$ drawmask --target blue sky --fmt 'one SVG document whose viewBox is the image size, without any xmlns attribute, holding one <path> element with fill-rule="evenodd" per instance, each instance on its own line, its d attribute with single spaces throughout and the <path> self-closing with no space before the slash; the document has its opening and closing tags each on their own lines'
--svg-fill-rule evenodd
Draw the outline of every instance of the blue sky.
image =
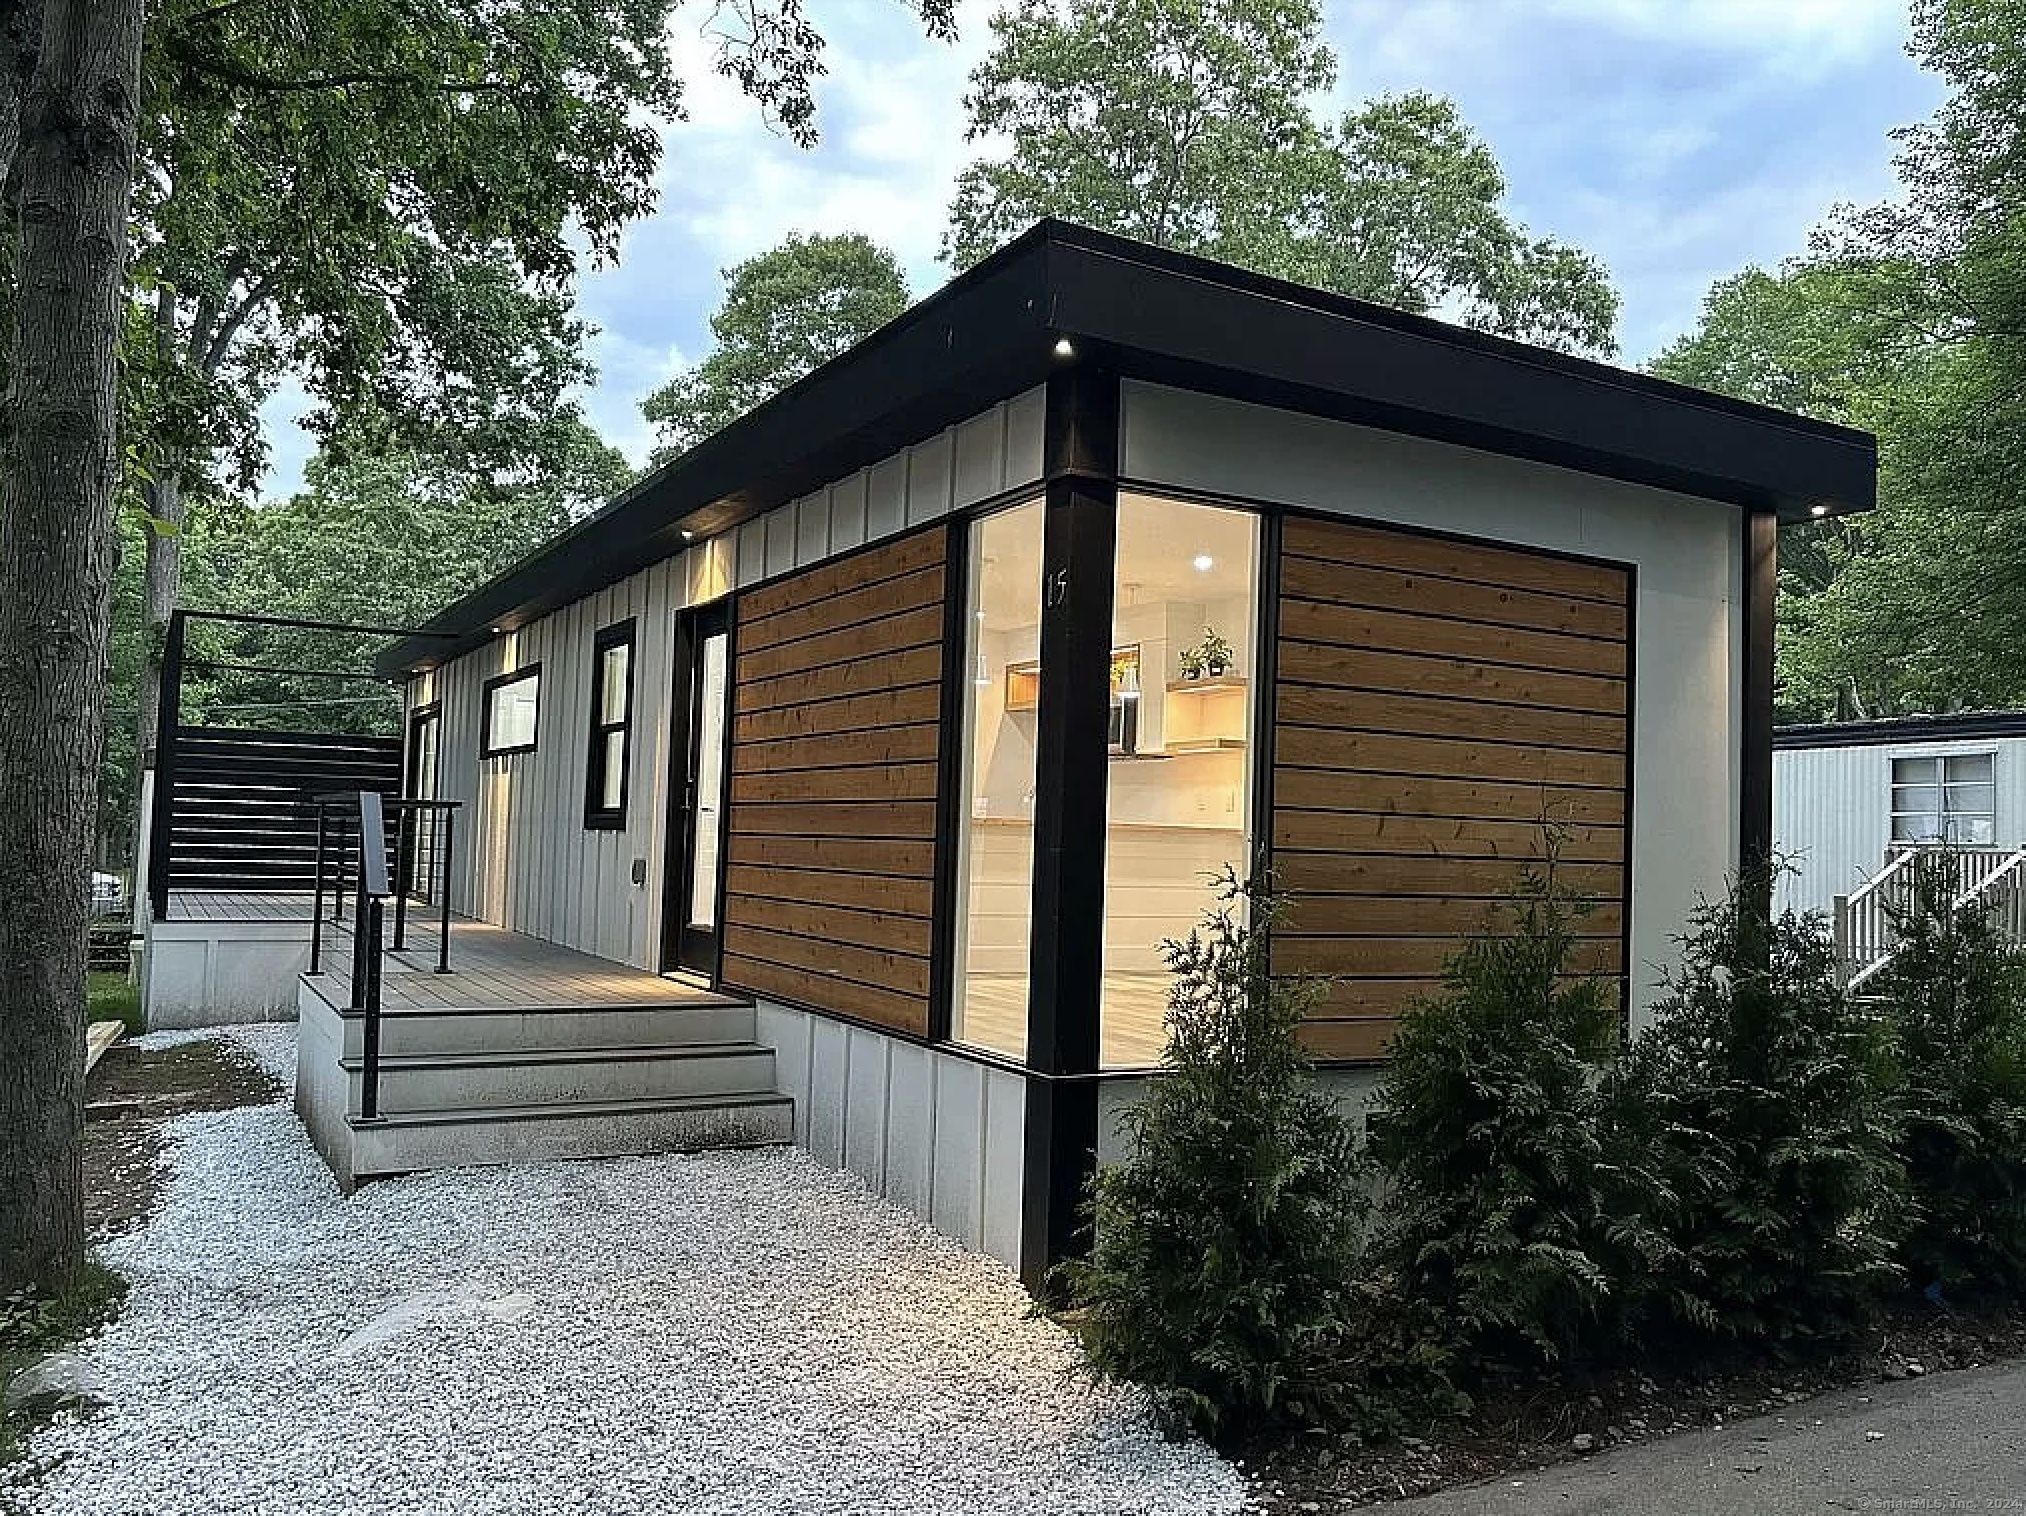
<svg viewBox="0 0 2026 1516">
<path fill-rule="evenodd" d="M 1835 202 L 1884 199 L 1892 190 L 1890 129 L 1928 115 L 1941 92 L 1905 55 L 1906 0 L 1326 0 L 1330 38 L 1342 63 L 1331 105 L 1416 87 L 1452 95 L 1506 169 L 1518 218 L 1601 256 L 1622 293 L 1621 361 L 1637 365 L 1691 326 L 1710 282 L 1751 262 L 1770 263 L 1803 248 L 1808 231 Z M 814 0 L 811 8 L 829 38 L 819 147 L 805 153 L 768 129 L 755 108 L 710 71 L 702 3 L 679 13 L 674 42 L 689 82 L 689 120 L 666 130 L 658 212 L 631 230 L 619 266 L 588 272 L 580 294 L 601 376 L 586 402 L 595 424 L 638 462 L 652 435 L 636 410 L 641 396 L 706 350 L 722 270 L 791 233 L 862 231 L 895 248 L 919 297 L 948 277 L 935 258 L 952 181 L 972 150 L 962 139 L 964 78 L 984 50 L 992 0 L 965 0 L 956 46 L 927 43 L 899 0 Z M 276 491 L 296 483 L 304 444 L 287 419 L 301 401 L 284 393 L 268 409 Z"/>
</svg>

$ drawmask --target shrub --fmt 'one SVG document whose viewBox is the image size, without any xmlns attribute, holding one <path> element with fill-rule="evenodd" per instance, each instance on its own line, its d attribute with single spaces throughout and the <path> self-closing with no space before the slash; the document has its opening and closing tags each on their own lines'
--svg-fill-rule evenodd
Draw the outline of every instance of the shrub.
<svg viewBox="0 0 2026 1516">
<path fill-rule="evenodd" d="M 116 1316 L 128 1290 L 126 1280 L 94 1258 L 87 1258 L 69 1285 L 56 1292 L 21 1291 L 0 1298 L 0 1472 L 24 1459 L 26 1435 L 37 1418 L 30 1408 L 9 1407 L 4 1401 L 10 1382 L 44 1356 L 99 1330 Z M 5 1508 L 4 1491 L 0 1491 L 0 1508 Z"/>
<path fill-rule="evenodd" d="M 1682 938 L 1682 962 L 1613 1090 L 1620 1124 L 1650 1146 L 1675 1198 L 1676 1251 L 1653 1283 L 1650 1328 L 1664 1334 L 1670 1317 L 1709 1336 L 1789 1347 L 1841 1341 L 1866 1318 L 1893 1275 L 1893 1245 L 1904 1215 L 1903 1174 L 1895 1153 L 1897 1121 L 1885 1027 L 1847 995 L 1821 918 L 1772 913 L 1764 878 L 1739 882 L 1723 901 L 1699 903 Z"/>
<path fill-rule="evenodd" d="M 2026 960 L 2003 939 L 1984 908 L 1954 905 L 1955 879 L 1946 859 L 1930 856 L 1912 864 L 1909 903 L 1893 915 L 1899 946 L 1878 987 L 1898 1042 L 1905 1099 L 1900 1147 L 1914 1210 L 1899 1256 L 1915 1286 L 2014 1294 L 2026 1287 Z"/>
<path fill-rule="evenodd" d="M 1561 1360 L 1587 1352 L 1612 1330 L 1622 1277 L 1647 1268 L 1664 1239 L 1646 1224 L 1651 1177 L 1608 1127 L 1597 1074 L 1618 1043 L 1617 998 L 1597 981 L 1576 976 L 1577 924 L 1585 912 L 1557 883 L 1558 840 L 1551 833 L 1545 865 L 1523 872 L 1503 927 L 1476 935 L 1447 966 L 1444 991 L 1410 1008 L 1395 1036 L 1372 1120 L 1372 1152 L 1389 1187 L 1380 1224 L 1383 1248 L 1396 1262 L 1407 1290 L 1449 1322 L 1459 1349 L 1481 1362 Z"/>
<path fill-rule="evenodd" d="M 1316 1087 L 1297 1033 L 1321 986 L 1270 975 L 1265 935 L 1282 908 L 1264 885 L 1240 881 L 1228 868 L 1217 882 L 1219 903 L 1187 939 L 1162 945 L 1171 972 L 1163 1071 L 1124 1122 L 1133 1157 L 1096 1175 L 1091 1191 L 1092 1253 L 1063 1271 L 1094 1373 L 1146 1385 L 1171 1430 L 1192 1429 L 1229 1443 L 1268 1430 L 1370 1422 L 1363 1396 L 1390 1396 L 1388 1377 L 1362 1358 L 1352 1327 L 1370 1298 L 1354 1287 L 1366 1201 L 1352 1132 L 1331 1098 Z"/>
</svg>

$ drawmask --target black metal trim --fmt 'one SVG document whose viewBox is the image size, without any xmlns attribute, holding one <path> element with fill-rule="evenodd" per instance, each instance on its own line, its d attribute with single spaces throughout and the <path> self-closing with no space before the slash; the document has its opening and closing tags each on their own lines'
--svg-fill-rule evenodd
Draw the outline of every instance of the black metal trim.
<svg viewBox="0 0 2026 1516">
<path fill-rule="evenodd" d="M 1890 717 L 1840 723 L 1808 723 L 1775 728 L 1771 737 L 1774 751 L 1860 746 L 1913 745 L 2026 737 L 2026 711 L 1988 711 Z"/>
<path fill-rule="evenodd" d="M 937 764 L 937 834 L 933 858 L 931 968 L 928 1032 L 930 1043 L 948 1042 L 953 1034 L 958 978 L 959 915 L 963 900 L 957 873 L 969 786 L 965 754 L 970 621 L 970 540 L 974 521 L 965 515 L 945 521 L 943 666 L 938 717 Z"/>
<path fill-rule="evenodd" d="M 1775 699 L 1775 627 L 1778 562 L 1778 519 L 1773 513 L 1754 511 L 1745 518 L 1742 531 L 1744 588 L 1743 627 L 1742 715 L 1740 726 L 1740 797 L 1738 860 L 1741 879 L 1757 881 L 1769 892 L 1774 851 L 1772 754 Z"/>
<path fill-rule="evenodd" d="M 1022 1220 L 1018 1273 L 1024 1286 L 1038 1298 L 1048 1298 L 1054 1292 L 1053 1270 L 1059 1263 L 1088 1251 L 1090 1240 L 1085 1201 L 1097 1165 L 1098 1129 L 1098 1082 L 1092 1078 L 1029 1078 L 1024 1081 Z"/>
<path fill-rule="evenodd" d="M 1281 602 L 1283 513 L 1270 509 L 1256 512 L 1259 517 L 1256 610 L 1254 632 L 1253 721 L 1248 754 L 1251 783 L 1250 822 L 1253 839 L 1251 869 L 1254 878 L 1271 879 L 1273 863 L 1274 767 L 1276 754 L 1280 607 Z"/>
<path fill-rule="evenodd" d="M 156 744 L 152 762 L 149 868 L 148 888 L 153 919 L 168 920 L 171 894 L 173 786 L 181 717 L 181 686 L 186 644 L 186 612 L 178 608 L 170 613 L 160 674 Z M 150 762 L 150 755 L 142 754 L 139 761 Z"/>
<path fill-rule="evenodd" d="M 1085 360 L 1100 359 L 1122 376 L 1424 437 L 1803 519 L 1819 504 L 1836 511 L 1869 509 L 1875 498 L 1876 445 L 1871 436 L 1390 310 L 1054 221 L 1043 222 L 859 345 L 661 469 L 527 559 L 434 617 L 425 632 L 385 649 L 375 667 L 388 675 L 480 646 L 488 626 L 517 626 L 850 473 L 1043 381 L 1060 368 L 1053 343 L 1067 333 Z"/>
<path fill-rule="evenodd" d="M 1640 664 L 1639 631 L 1639 567 L 1635 564 L 1624 565 L 1628 575 L 1626 614 L 1625 757 L 1621 923 L 1621 972 L 1620 1019 L 1621 1046 L 1629 1046 L 1632 1036 L 1634 961 L 1633 946 L 1637 758 L 1639 735 L 1637 716 L 1638 673 Z"/>
<path fill-rule="evenodd" d="M 583 825 L 586 830 L 622 830 L 626 827 L 632 765 L 637 659 L 636 618 L 630 617 L 597 630 L 593 642 L 588 709 L 586 781 Z M 605 653 L 621 645 L 628 648 L 622 711 L 619 721 L 604 720 L 601 705 L 603 691 L 602 668 Z M 614 731 L 623 731 L 620 760 L 620 802 L 615 808 L 599 804 L 603 792 L 605 740 Z"/>
<path fill-rule="evenodd" d="M 732 595 L 677 611 L 670 677 L 669 778 L 663 854 L 659 971 L 703 974 L 714 989 L 722 983 L 721 971 L 730 767 L 734 737 L 736 686 L 736 618 Z M 725 738 L 721 751 L 718 869 L 714 883 L 716 920 L 711 964 L 703 968 L 683 962 L 690 861 L 695 847 L 689 806 L 685 803 L 694 781 L 691 771 L 693 742 L 700 720 L 702 693 L 701 651 L 708 638 L 721 631 L 726 638 Z"/>
<path fill-rule="evenodd" d="M 481 692 L 481 726 L 479 760 L 484 760 L 533 752 L 537 750 L 541 724 L 542 692 L 538 681 L 536 695 L 535 734 L 527 743 L 504 747 L 493 747 L 491 739 L 492 713 L 492 696 L 495 689 L 533 677 L 539 681 L 543 666 L 539 660 L 483 681 Z"/>
</svg>

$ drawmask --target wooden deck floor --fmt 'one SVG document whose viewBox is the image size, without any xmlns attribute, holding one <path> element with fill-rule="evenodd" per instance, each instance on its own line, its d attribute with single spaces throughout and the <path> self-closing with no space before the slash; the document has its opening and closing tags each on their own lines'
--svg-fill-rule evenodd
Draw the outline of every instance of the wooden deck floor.
<svg viewBox="0 0 2026 1516">
<path fill-rule="evenodd" d="M 438 974 L 438 929 L 433 919 L 422 923 L 411 916 L 403 951 L 387 953 L 382 970 L 382 1007 L 388 1013 L 469 1010 L 505 1011 L 730 1003 L 731 997 L 476 921 L 455 918 L 451 928 L 450 973 Z M 343 926 L 325 936 L 323 993 L 349 997 L 351 935 Z M 386 923 L 387 941 L 392 942 L 391 910 Z"/>
</svg>

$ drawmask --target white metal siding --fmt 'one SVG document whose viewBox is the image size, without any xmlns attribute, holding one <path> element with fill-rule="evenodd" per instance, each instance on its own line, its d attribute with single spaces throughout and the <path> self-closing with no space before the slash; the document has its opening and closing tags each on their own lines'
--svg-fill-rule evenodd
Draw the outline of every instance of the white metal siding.
<svg viewBox="0 0 2026 1516">
<path fill-rule="evenodd" d="M 1740 807 L 1739 725 L 1742 711 L 1742 517 L 1733 507 L 1502 456 L 1158 386 L 1128 382 L 1123 393 L 1122 473 L 1139 482 L 1210 491 L 1630 563 L 1637 568 L 1633 733 L 1632 971 L 1635 1008 L 1652 1003 L 1675 953 L 1673 940 L 1699 894 L 1720 892 L 1736 862 Z"/>
<path fill-rule="evenodd" d="M 1883 866 L 1890 837 L 1891 773 L 1894 758 L 1993 752 L 1996 795 L 1995 841 L 2003 847 L 2026 847 L 2026 739 L 2014 737 L 1776 750 L 1774 758 L 1774 832 L 1776 847 L 1794 870 L 1780 879 L 1775 896 L 1780 905 L 1803 911 L 1831 912 L 1835 895 L 1850 893 Z"/>
<path fill-rule="evenodd" d="M 423 676 L 410 687 L 410 706 L 442 701 L 439 796 L 464 803 L 458 815 L 456 909 L 510 929 L 650 970 L 659 968 L 661 893 L 667 834 L 671 663 L 676 613 L 780 573 L 801 569 L 1041 478 L 1043 392 L 1037 388 L 813 494 L 783 505 L 722 537 L 698 544 Z M 599 630 L 631 617 L 636 620 L 632 741 L 626 828 L 588 831 L 583 825 L 594 639 Z M 543 665 L 535 752 L 482 760 L 478 757 L 484 681 L 538 660 Z M 636 861 L 644 864 L 645 885 L 630 882 Z"/>
</svg>

